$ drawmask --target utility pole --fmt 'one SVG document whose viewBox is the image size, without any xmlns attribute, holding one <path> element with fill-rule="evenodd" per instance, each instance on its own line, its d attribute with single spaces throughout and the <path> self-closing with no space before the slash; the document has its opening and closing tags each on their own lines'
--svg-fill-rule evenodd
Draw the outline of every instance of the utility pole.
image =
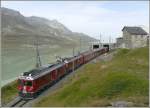
<svg viewBox="0 0 150 108">
<path fill-rule="evenodd" d="M 102 40 L 101 32 L 100 35 L 100 46 L 102 46 L 102 45 L 101 38 Z"/>
<path fill-rule="evenodd" d="M 80 54 L 81 52 L 81 35 L 80 37 Z"/>
<path fill-rule="evenodd" d="M 73 62 L 73 67 L 72 71 L 74 72 L 74 59 Z M 75 54 L 74 53 L 74 46 L 73 49 L 73 59 Z"/>
<path fill-rule="evenodd" d="M 74 51 L 74 46 L 72 51 L 73 51 L 72 53 L 74 58 L 75 53 L 74 55 L 75 52 Z"/>
<path fill-rule="evenodd" d="M 101 42 L 100 43 L 101 38 L 101 33 L 99 36 L 99 45 Z"/>
<path fill-rule="evenodd" d="M 109 47 L 111 50 L 111 36 L 109 36 Z"/>
<path fill-rule="evenodd" d="M 39 47 L 38 40 L 38 36 L 36 36 L 36 42 L 34 43 L 36 48 L 36 68 L 39 68 L 41 65 L 41 60 L 39 52 Z"/>
<path fill-rule="evenodd" d="M 109 36 L 109 45 L 111 42 L 111 36 Z"/>
</svg>

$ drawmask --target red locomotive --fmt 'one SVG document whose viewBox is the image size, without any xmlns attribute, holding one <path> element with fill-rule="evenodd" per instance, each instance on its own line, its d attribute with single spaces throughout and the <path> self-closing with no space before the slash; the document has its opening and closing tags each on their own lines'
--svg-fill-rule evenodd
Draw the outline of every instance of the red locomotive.
<svg viewBox="0 0 150 108">
<path fill-rule="evenodd" d="M 23 75 L 20 76 L 18 80 L 19 83 L 18 88 L 19 92 L 19 96 L 24 99 L 32 99 L 39 95 L 40 92 L 44 89 L 50 86 L 56 82 L 67 74 L 73 71 L 73 69 L 77 69 L 78 68 L 82 65 L 86 63 L 100 55 L 104 53 L 108 52 L 108 48 L 105 47 L 101 49 L 87 51 L 78 55 L 78 56 L 73 57 L 69 58 L 66 58 L 61 62 L 53 64 L 48 64 L 50 65 L 39 67 L 41 68 L 34 69 L 28 72 L 24 72 Z"/>
</svg>

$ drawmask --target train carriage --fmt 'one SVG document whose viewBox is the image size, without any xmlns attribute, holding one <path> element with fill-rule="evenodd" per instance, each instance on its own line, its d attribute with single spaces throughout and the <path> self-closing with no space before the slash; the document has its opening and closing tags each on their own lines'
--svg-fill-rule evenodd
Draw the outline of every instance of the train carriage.
<svg viewBox="0 0 150 108">
<path fill-rule="evenodd" d="M 66 72 L 68 73 L 72 71 L 73 67 L 73 61 L 69 60 L 68 62 L 67 60 L 66 67 Z"/>
<path fill-rule="evenodd" d="M 39 69 L 34 69 L 28 72 L 24 72 L 23 75 L 20 76 L 18 80 L 19 84 L 18 86 L 19 94 L 20 97 L 26 99 L 31 99 L 37 96 L 41 90 L 45 88 L 54 83 L 60 79 L 65 75 L 73 71 L 73 69 L 77 69 L 78 68 L 82 65 L 86 63 L 100 55 L 108 51 L 106 47 L 105 48 L 94 50 L 87 51 L 76 56 L 69 58 L 67 58 L 58 63 L 52 64 L 38 68 Z"/>
<path fill-rule="evenodd" d="M 43 68 L 43 67 L 40 69 L 35 69 L 28 72 L 21 76 L 20 75 L 19 81 L 18 79 L 19 84 L 18 88 L 20 92 L 19 91 L 19 96 L 22 97 L 30 99 L 31 98 L 35 97 L 40 90 L 41 90 L 45 87 L 52 83 L 53 83 L 62 76 L 65 72 L 65 66 L 62 62 L 61 64 L 57 64 L 57 67 L 56 65 L 53 67 L 49 67 Z"/>
<path fill-rule="evenodd" d="M 66 70 L 65 65 L 63 65 L 57 69 L 57 70 L 58 77 L 56 78 L 62 78 L 65 74 Z"/>
<path fill-rule="evenodd" d="M 50 72 L 50 77 L 51 81 L 55 81 L 57 78 L 57 69 L 56 71 L 55 69 Z"/>
<path fill-rule="evenodd" d="M 84 58 L 84 63 L 86 63 L 92 59 L 94 57 L 93 52 L 94 51 L 90 51 L 86 52 L 83 54 Z"/>
<path fill-rule="evenodd" d="M 84 62 L 84 56 L 82 55 L 80 55 L 78 61 L 79 66 L 81 66 Z"/>
</svg>

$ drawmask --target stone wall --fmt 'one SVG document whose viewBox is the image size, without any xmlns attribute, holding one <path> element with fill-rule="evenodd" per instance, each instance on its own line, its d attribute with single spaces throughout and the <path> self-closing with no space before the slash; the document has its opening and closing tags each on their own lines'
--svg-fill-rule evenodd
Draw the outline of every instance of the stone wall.
<svg viewBox="0 0 150 108">
<path fill-rule="evenodd" d="M 117 38 L 116 46 L 120 48 L 123 43 L 123 38 L 121 37 L 119 38 Z"/>
<path fill-rule="evenodd" d="M 132 41 L 133 45 L 132 43 L 132 48 L 134 48 L 143 47 L 147 45 L 147 35 L 132 35 Z"/>
<path fill-rule="evenodd" d="M 125 48 L 132 48 L 131 36 L 127 31 L 123 31 L 123 36 Z"/>
</svg>

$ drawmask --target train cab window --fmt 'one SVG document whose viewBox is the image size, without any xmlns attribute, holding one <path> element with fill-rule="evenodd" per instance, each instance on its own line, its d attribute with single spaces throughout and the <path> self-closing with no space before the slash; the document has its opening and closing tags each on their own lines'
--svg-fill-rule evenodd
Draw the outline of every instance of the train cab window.
<svg viewBox="0 0 150 108">
<path fill-rule="evenodd" d="M 25 84 L 23 85 L 28 86 L 32 86 L 32 81 L 25 81 Z"/>
</svg>

